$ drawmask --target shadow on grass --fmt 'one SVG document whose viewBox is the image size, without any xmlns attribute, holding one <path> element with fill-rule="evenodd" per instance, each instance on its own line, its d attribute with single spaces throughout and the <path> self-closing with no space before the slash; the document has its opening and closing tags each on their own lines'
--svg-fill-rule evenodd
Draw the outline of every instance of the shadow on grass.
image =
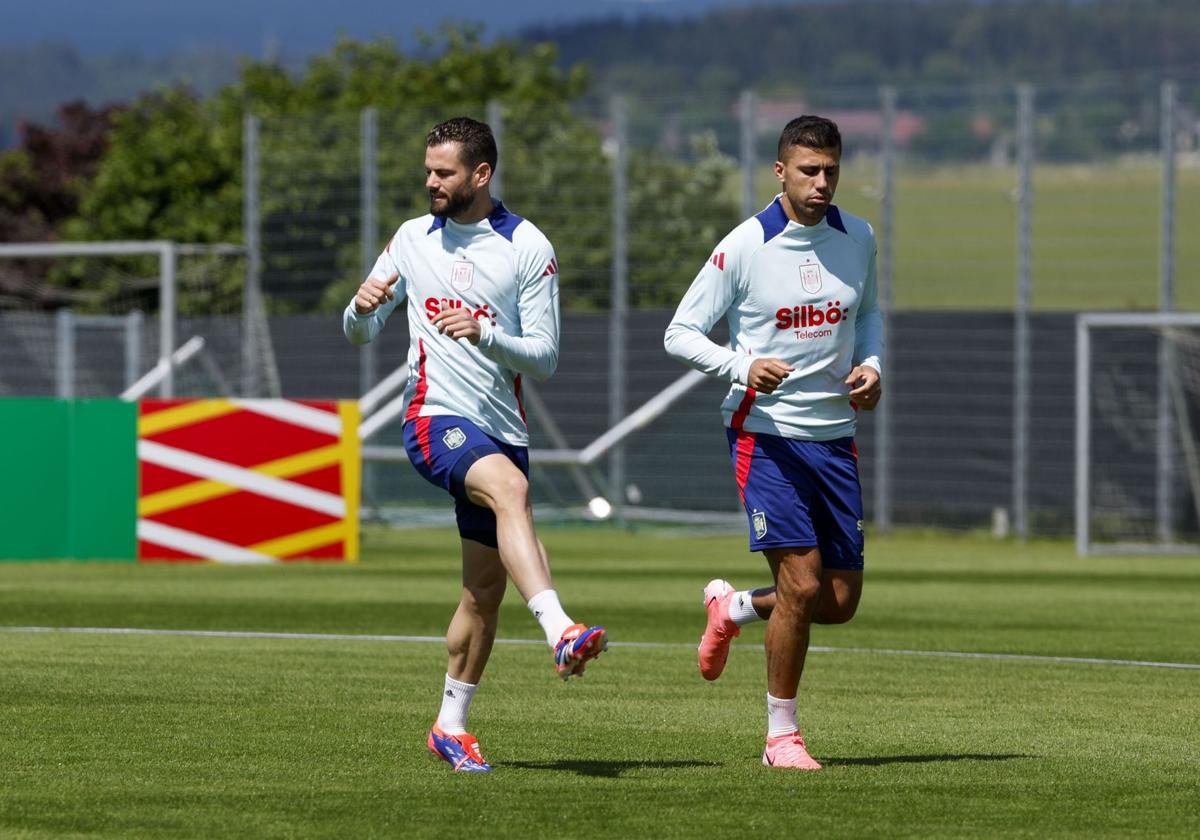
<svg viewBox="0 0 1200 840">
<path fill-rule="evenodd" d="M 505 761 L 502 766 L 534 770 L 569 771 L 584 776 L 614 778 L 618 778 L 627 770 L 666 770 L 696 767 L 713 767 L 720 766 L 719 762 L 688 760 L 637 760 L 615 761 L 593 760 L 560 760 L 547 762 Z"/>
<path fill-rule="evenodd" d="M 938 755 L 911 755 L 852 757 L 835 757 L 818 759 L 826 766 L 879 766 L 891 764 L 967 761 L 1003 761 L 1017 759 L 1037 758 L 1038 756 L 1019 754 L 942 754 Z"/>
</svg>

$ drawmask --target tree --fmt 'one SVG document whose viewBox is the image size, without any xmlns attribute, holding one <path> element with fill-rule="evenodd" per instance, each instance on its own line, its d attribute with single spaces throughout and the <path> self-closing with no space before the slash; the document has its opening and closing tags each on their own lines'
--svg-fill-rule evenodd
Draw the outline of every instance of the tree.
<svg viewBox="0 0 1200 840">
<path fill-rule="evenodd" d="M 77 213 L 83 186 L 94 173 L 107 145 L 108 130 L 119 109 L 112 107 L 92 111 L 82 100 L 61 105 L 57 113 L 58 127 L 27 124 L 20 125 L 20 141 L 17 148 L 0 155 L 0 241 L 48 241 L 54 239 L 56 226 Z"/>
<path fill-rule="evenodd" d="M 55 240 L 57 226 L 77 214 L 84 185 L 93 174 L 107 146 L 108 128 L 119 111 L 114 107 L 93 111 L 82 102 L 70 102 L 57 109 L 57 128 L 28 123 L 20 126 L 20 142 L 17 148 L 0 155 L 0 242 L 42 242 Z M 52 265 L 44 260 L 28 260 L 17 266 L 8 262 L 0 279 L 0 294 L 6 305 L 51 306 L 70 300 L 70 295 L 45 284 Z"/>
</svg>

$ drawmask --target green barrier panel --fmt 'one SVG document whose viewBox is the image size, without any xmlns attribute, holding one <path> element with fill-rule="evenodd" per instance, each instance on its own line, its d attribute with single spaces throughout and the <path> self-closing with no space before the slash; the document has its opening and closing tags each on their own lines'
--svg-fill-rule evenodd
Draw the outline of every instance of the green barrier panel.
<svg viewBox="0 0 1200 840">
<path fill-rule="evenodd" d="M 71 401 L 33 398 L 0 400 L 0 560 L 31 559 L 136 559 L 137 460 L 136 455 L 136 404 L 115 400 Z"/>
<path fill-rule="evenodd" d="M 66 490 L 69 430 L 69 415 L 66 402 L 44 399 L 7 399 L 0 402 L 0 547 L 0 559 L 63 558 L 66 552 L 67 494 Z"/>
<path fill-rule="evenodd" d="M 68 539 L 66 557 L 81 559 L 108 559 L 137 560 L 136 530 L 138 485 L 137 436 L 137 404 L 118 400 L 74 401 L 70 436 L 71 454 L 68 464 Z"/>
</svg>

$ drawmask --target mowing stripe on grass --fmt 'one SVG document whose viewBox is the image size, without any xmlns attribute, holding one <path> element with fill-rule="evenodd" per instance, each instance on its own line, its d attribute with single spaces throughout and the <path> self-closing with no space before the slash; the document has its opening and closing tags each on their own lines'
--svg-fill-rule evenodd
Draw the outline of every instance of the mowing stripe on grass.
<svg viewBox="0 0 1200 840">
<path fill-rule="evenodd" d="M 445 638 L 439 636 L 239 631 L 96 627 L 0 626 L 0 633 L 60 633 L 110 635 L 184 636 L 189 637 L 277 639 L 292 640 L 404 642 L 413 643 L 445 643 Z M 998 653 L 817 646 L 810 646 L 809 653 L 840 653 L 1039 662 L 1043 663 L 1149 667 L 1190 670 L 1200 670 L 1200 663 L 1181 663 L 1160 661 Z M 695 645 L 689 643 L 623 642 L 609 642 L 612 647 L 659 649 L 694 649 Z M 495 644 L 545 646 L 544 640 L 497 638 Z M 744 649 L 759 649 L 758 645 L 735 645 Z"/>
</svg>

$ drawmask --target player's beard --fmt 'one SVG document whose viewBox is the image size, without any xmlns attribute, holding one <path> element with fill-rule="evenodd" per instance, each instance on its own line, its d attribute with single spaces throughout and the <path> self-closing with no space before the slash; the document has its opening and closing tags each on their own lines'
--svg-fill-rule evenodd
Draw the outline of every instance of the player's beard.
<svg viewBox="0 0 1200 840">
<path fill-rule="evenodd" d="M 430 200 L 430 210 L 431 214 L 452 218 L 460 214 L 470 206 L 474 199 L 475 191 L 471 189 L 469 185 L 464 185 L 460 190 L 446 194 L 445 204 L 440 210 L 436 208 L 434 195 Z"/>
</svg>

